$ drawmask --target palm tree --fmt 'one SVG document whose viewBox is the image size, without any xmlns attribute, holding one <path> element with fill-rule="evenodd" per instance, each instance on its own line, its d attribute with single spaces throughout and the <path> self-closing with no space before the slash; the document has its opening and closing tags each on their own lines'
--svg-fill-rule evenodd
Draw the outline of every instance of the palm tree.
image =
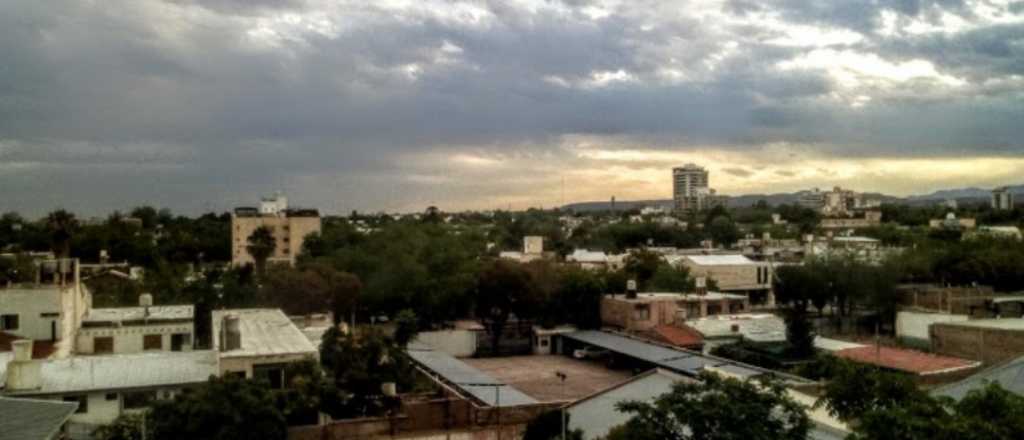
<svg viewBox="0 0 1024 440">
<path fill-rule="evenodd" d="M 73 214 L 63 209 L 59 209 L 48 214 L 46 221 L 47 228 L 51 235 L 53 250 L 59 258 L 68 258 L 70 255 L 70 243 L 78 224 L 77 220 Z"/>
<path fill-rule="evenodd" d="M 276 241 L 270 228 L 266 226 L 260 226 L 254 230 L 247 240 L 247 250 L 254 260 L 257 272 L 261 278 L 264 273 L 267 259 L 273 254 L 276 248 Z"/>
</svg>

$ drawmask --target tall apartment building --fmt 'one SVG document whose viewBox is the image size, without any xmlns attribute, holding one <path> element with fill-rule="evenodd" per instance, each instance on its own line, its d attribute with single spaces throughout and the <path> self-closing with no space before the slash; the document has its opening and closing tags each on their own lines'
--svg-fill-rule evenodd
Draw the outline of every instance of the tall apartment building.
<svg viewBox="0 0 1024 440">
<path fill-rule="evenodd" d="M 281 195 L 262 199 L 260 208 L 242 207 L 236 208 L 232 216 L 232 265 L 239 266 L 254 263 L 254 260 L 247 250 L 248 239 L 257 228 L 264 226 L 270 229 L 276 241 L 275 251 L 268 259 L 268 263 L 286 263 L 294 266 L 296 257 L 301 251 L 305 238 L 312 233 L 321 231 L 321 217 L 315 209 L 288 209 L 287 200 Z"/>
<path fill-rule="evenodd" d="M 712 203 L 714 192 L 709 186 L 709 174 L 706 169 L 695 164 L 690 163 L 680 167 L 673 168 L 673 196 L 675 209 L 681 211 L 700 211 L 709 207 Z"/>
<path fill-rule="evenodd" d="M 1012 210 L 1014 207 L 1014 197 L 1007 187 L 994 188 L 991 195 L 991 205 L 994 210 Z"/>
</svg>

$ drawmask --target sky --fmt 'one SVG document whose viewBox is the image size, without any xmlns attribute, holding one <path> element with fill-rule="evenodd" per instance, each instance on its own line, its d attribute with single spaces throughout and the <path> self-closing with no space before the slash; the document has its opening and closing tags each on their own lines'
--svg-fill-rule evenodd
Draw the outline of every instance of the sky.
<svg viewBox="0 0 1024 440">
<path fill-rule="evenodd" d="M 432 204 L 446 210 L 546 207 L 577 201 L 670 198 L 671 168 L 691 161 L 709 168 L 712 186 L 722 194 L 772 193 L 835 185 L 896 195 L 926 193 L 937 189 L 1024 183 L 1024 1 L 972 0 L 625 0 L 515 0 L 493 1 L 387 0 L 51 0 L 0 3 L 0 210 L 40 215 L 59 206 L 90 216 L 149 203 L 188 214 L 256 204 L 261 195 L 283 190 L 294 204 L 329 213 L 419 211 Z"/>
</svg>

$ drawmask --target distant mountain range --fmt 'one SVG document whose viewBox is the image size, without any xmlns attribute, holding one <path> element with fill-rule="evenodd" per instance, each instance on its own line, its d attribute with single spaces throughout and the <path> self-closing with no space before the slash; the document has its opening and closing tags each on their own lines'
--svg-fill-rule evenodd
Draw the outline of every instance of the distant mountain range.
<svg viewBox="0 0 1024 440">
<path fill-rule="evenodd" d="M 991 189 L 971 187 L 967 188 L 940 190 L 928 194 L 903 197 L 892 196 L 879 193 L 865 193 L 866 198 L 882 200 L 883 203 L 892 203 L 914 205 L 930 204 L 952 199 L 960 203 L 987 201 L 990 197 Z M 770 205 L 795 204 L 804 191 L 789 193 L 761 194 L 749 194 L 729 197 L 727 206 L 735 208 L 752 206 L 762 199 Z M 624 210 L 639 209 L 645 207 L 660 207 L 671 208 L 673 203 L 672 199 L 655 199 L 651 200 L 615 201 L 615 210 Z M 562 209 L 580 212 L 607 210 L 611 209 L 611 201 L 601 201 L 581 202 L 564 205 Z M 1011 193 L 1024 195 L 1024 185 L 1007 186 Z"/>
</svg>

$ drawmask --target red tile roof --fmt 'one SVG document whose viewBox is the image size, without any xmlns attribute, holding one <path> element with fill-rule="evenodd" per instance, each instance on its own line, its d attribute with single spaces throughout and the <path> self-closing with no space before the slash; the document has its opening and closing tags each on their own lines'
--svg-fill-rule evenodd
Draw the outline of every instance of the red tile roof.
<svg viewBox="0 0 1024 440">
<path fill-rule="evenodd" d="M 54 342 L 49 341 L 34 341 L 33 346 L 33 359 L 44 359 L 49 357 L 55 350 Z M 0 352 L 13 351 L 12 342 L 21 339 L 27 339 L 5 332 L 0 332 Z"/>
<path fill-rule="evenodd" d="M 952 357 L 936 355 L 914 350 L 886 347 L 865 346 L 840 350 L 832 353 L 836 356 L 857 362 L 879 366 L 885 368 L 921 375 L 929 375 L 946 373 L 973 368 L 980 366 L 980 362 Z"/>
<path fill-rule="evenodd" d="M 676 326 L 663 324 L 654 327 L 651 331 L 656 338 L 672 345 L 683 347 L 693 347 L 703 345 L 703 336 L 695 330 L 687 326 Z"/>
</svg>

